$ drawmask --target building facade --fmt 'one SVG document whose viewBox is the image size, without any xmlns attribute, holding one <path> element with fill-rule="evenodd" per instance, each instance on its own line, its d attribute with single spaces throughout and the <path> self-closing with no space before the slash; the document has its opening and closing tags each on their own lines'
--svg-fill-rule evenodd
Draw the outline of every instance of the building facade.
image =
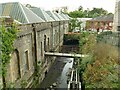
<svg viewBox="0 0 120 90">
<path fill-rule="evenodd" d="M 43 80 L 45 76 L 55 59 L 55 57 L 49 57 L 44 55 L 44 52 L 56 52 L 60 51 L 61 48 L 60 48 L 63 43 L 63 38 L 64 34 L 68 32 L 68 25 L 69 19 L 64 18 L 64 20 L 61 20 L 59 17 L 59 20 L 55 20 L 47 21 L 43 18 L 39 16 L 35 13 L 33 12 L 29 9 L 25 7 L 18 3 L 14 3 L 16 4 L 9 4 L 7 6 L 3 6 L 6 7 L 10 6 L 12 8 L 13 8 L 12 5 L 15 7 L 16 6 L 18 9 L 21 14 L 21 16 L 18 15 L 19 17 L 23 17 L 18 19 L 16 16 L 12 15 L 14 14 L 11 15 L 12 10 L 15 11 L 12 9 L 11 8 L 11 12 L 5 14 L 7 15 L 5 16 L 9 16 L 11 17 L 5 19 L 10 19 L 12 16 L 13 21 L 11 22 L 18 21 L 15 23 L 18 23 L 19 21 L 18 28 L 19 32 L 17 33 L 17 37 L 15 41 L 14 42 L 14 46 L 15 50 L 11 53 L 11 58 L 10 62 L 7 67 L 7 74 L 5 77 L 5 81 L 6 87 L 12 87 L 19 88 L 23 87 L 25 88 L 30 87 L 34 87 Z M 1 78 L 1 87 L 3 83 Z M 23 8 L 22 10 L 21 12 L 20 10 L 20 8 L 21 8 Z M 5 9 L 4 8 L 4 13 L 6 12 Z M 22 15 L 22 12 L 23 11 L 24 12 Z M 34 17 L 36 18 L 34 21 Z M 25 16 L 30 15 L 27 17 Z M 19 8 L 19 5 L 21 7 Z M 2 17 L 2 12 L 1 15 Z M 57 14 L 56 16 L 58 17 Z M 15 14 L 17 15 L 17 13 Z M 15 19 L 17 18 L 17 20 Z M 23 19 L 24 18 L 26 19 Z M 6 22 L 7 24 L 7 21 Z"/>
<path fill-rule="evenodd" d="M 113 26 L 113 19 L 114 15 L 111 14 L 111 15 L 100 16 L 87 21 L 86 25 L 86 29 L 88 30 L 92 30 L 95 31 L 93 30 L 98 31 L 111 30 L 112 32 Z"/>
</svg>

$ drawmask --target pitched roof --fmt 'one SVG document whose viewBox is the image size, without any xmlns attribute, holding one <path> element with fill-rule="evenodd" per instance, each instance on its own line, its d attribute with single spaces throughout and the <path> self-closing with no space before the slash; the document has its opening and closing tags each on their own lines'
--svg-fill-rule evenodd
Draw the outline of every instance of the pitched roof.
<svg viewBox="0 0 120 90">
<path fill-rule="evenodd" d="M 43 9 L 35 7 L 32 8 L 30 8 L 33 12 L 43 19 L 47 22 L 52 21 L 56 21 L 46 13 Z"/>
<path fill-rule="evenodd" d="M 56 21 L 60 21 L 60 20 L 54 13 L 50 11 L 46 11 L 46 13 Z"/>
<path fill-rule="evenodd" d="M 113 19 L 114 15 L 110 14 L 111 15 L 106 15 L 97 17 L 90 20 L 91 21 L 113 21 Z"/>
<path fill-rule="evenodd" d="M 17 2 L 13 2 L 11 3 L 4 3 L 0 4 L 0 8 L 2 8 L 2 12 L 0 12 L 0 15 L 3 16 L 9 16 L 18 21 L 22 23 L 31 23 L 44 22 L 44 20 L 39 17 L 29 9 L 23 5 Z"/>
<path fill-rule="evenodd" d="M 61 13 L 60 15 L 66 20 L 70 20 L 69 19 L 65 14 Z"/>
<path fill-rule="evenodd" d="M 65 14 L 65 16 L 69 19 L 70 19 L 72 18 L 67 15 L 69 14 Z"/>
<path fill-rule="evenodd" d="M 61 21 L 64 20 L 66 20 L 58 13 L 54 12 L 54 13 Z"/>
</svg>

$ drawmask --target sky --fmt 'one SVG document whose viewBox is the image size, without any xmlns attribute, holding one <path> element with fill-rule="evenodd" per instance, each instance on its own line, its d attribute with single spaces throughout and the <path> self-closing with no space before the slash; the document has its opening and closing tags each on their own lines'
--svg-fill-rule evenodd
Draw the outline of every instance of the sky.
<svg viewBox="0 0 120 90">
<path fill-rule="evenodd" d="M 62 7 L 67 6 L 69 11 L 72 11 L 76 9 L 80 6 L 84 7 L 82 8 L 85 9 L 89 8 L 90 10 L 94 7 L 99 8 L 103 8 L 109 12 L 110 12 L 114 13 L 115 7 L 115 1 L 117 0 L 0 0 L 0 3 L 13 2 L 19 2 L 23 4 L 29 4 L 33 6 L 40 7 L 46 10 L 51 10 L 57 7 Z"/>
</svg>

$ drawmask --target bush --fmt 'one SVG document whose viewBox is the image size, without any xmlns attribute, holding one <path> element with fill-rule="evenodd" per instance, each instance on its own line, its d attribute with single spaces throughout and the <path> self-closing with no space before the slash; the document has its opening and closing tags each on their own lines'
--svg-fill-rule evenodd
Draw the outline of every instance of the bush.
<svg viewBox="0 0 120 90">
<path fill-rule="evenodd" d="M 117 88 L 118 86 L 118 53 L 117 49 L 112 46 L 111 46 L 107 44 L 101 43 L 100 43 L 96 44 L 96 45 L 93 51 L 94 51 L 93 53 L 93 57 L 94 61 L 93 63 L 89 63 L 88 62 L 87 67 L 83 75 L 84 77 L 84 79 L 86 83 L 86 88 L 91 88 L 89 87 L 94 88 Z"/>
</svg>

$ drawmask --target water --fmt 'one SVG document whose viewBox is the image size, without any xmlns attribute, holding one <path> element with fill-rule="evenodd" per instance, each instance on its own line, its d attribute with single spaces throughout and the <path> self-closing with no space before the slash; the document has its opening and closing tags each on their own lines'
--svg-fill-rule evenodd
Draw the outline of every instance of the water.
<svg viewBox="0 0 120 90">
<path fill-rule="evenodd" d="M 69 68 L 72 68 L 73 62 L 73 58 L 70 58 L 60 57 L 58 58 L 57 58 L 53 65 L 50 69 L 42 83 L 39 85 L 39 88 L 51 88 L 49 87 L 53 85 L 53 83 L 55 83 L 57 84 L 56 88 L 67 88 L 67 73 L 69 70 Z"/>
<path fill-rule="evenodd" d="M 61 74 L 59 79 L 58 80 L 59 83 L 58 88 L 67 88 L 67 75 L 66 75 L 69 70 L 69 68 L 72 68 L 73 62 L 73 58 L 66 58 L 62 59 L 67 62 L 66 63 Z"/>
</svg>

